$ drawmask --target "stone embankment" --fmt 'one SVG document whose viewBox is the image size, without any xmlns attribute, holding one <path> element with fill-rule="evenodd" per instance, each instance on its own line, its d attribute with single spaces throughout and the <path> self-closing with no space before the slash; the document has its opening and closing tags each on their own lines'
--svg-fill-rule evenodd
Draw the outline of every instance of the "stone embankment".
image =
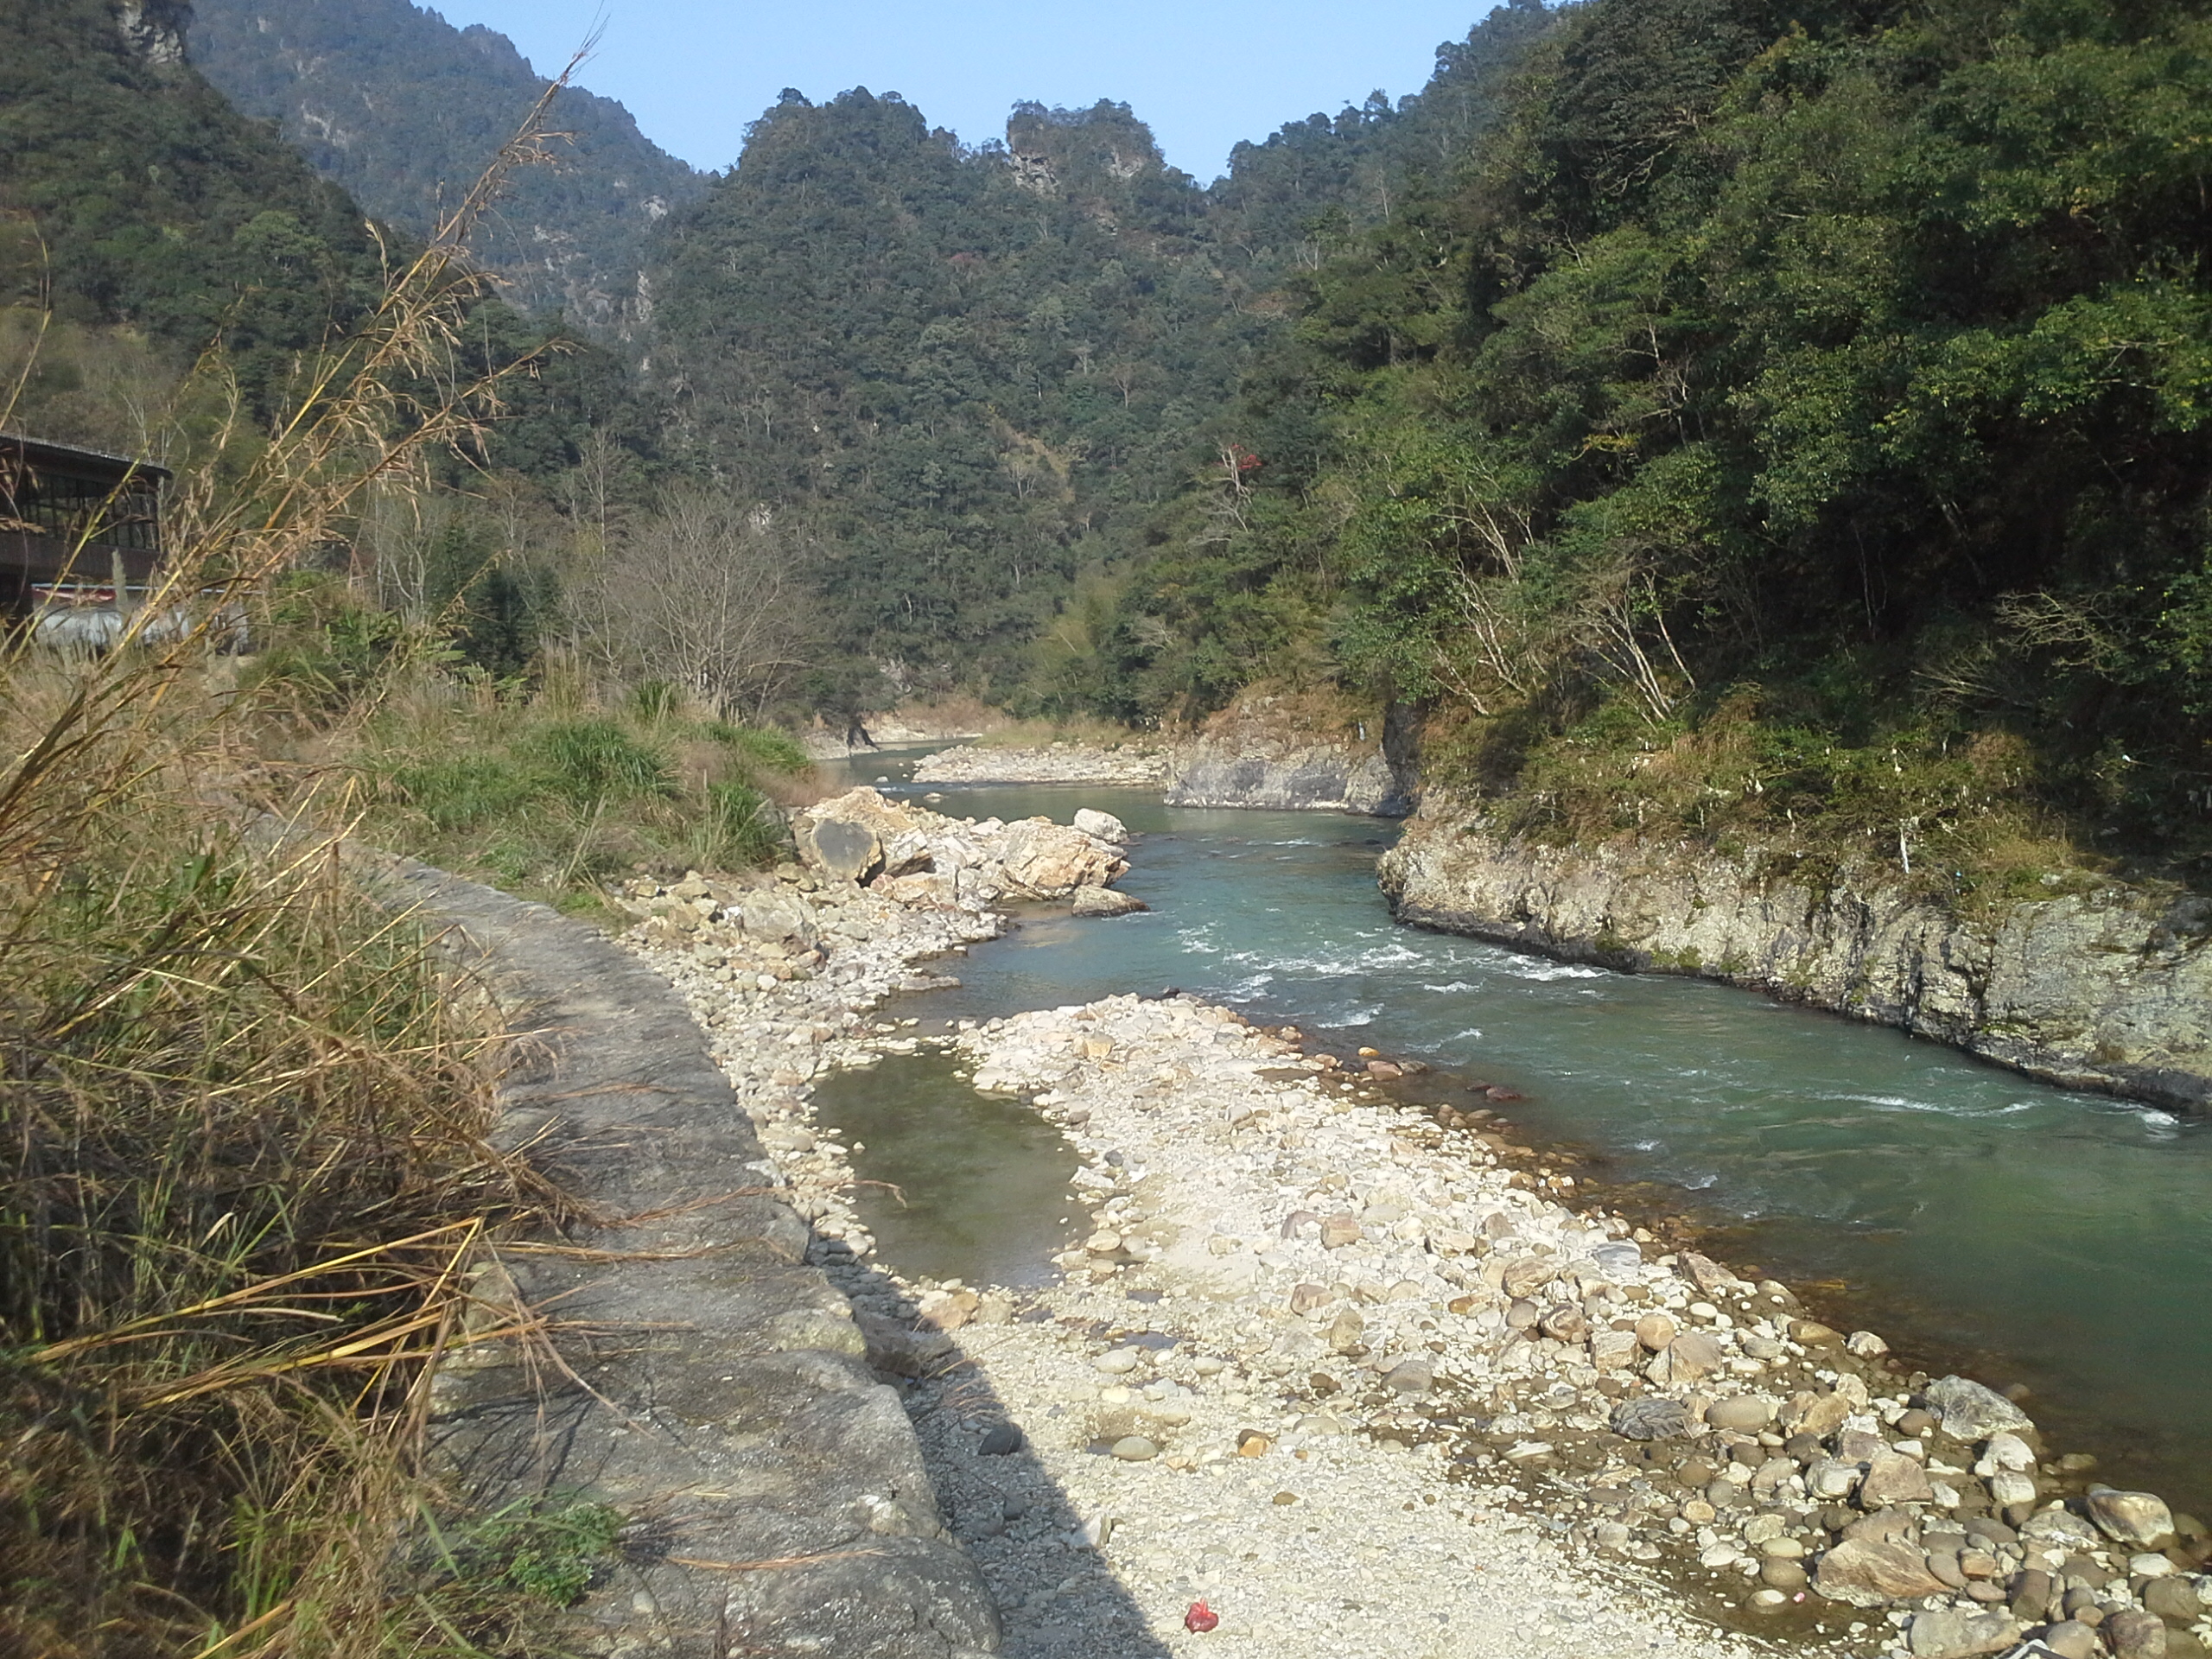
<svg viewBox="0 0 2212 1659">
<path fill-rule="evenodd" d="M 2021 904 L 1989 920 L 1966 918 L 1881 883 L 1833 889 L 1761 874 L 1757 858 L 1632 842 L 1559 849 L 1499 836 L 1465 804 L 1433 798 L 1380 867 L 1382 886 L 1401 920 L 1624 969 L 1697 974 L 1925 1035 L 2056 1084 L 2115 1092 L 2189 1111 L 2212 1105 L 2212 902 L 2113 886 Z"/>
<path fill-rule="evenodd" d="M 1376 817 L 1404 817 L 1413 810 L 1412 786 L 1379 748 L 1349 740 L 1319 740 L 1299 735 L 1204 734 L 1175 750 L 1166 787 L 1166 804 L 1180 806 L 1300 810 L 1336 810 Z"/>
<path fill-rule="evenodd" d="M 1134 742 L 1109 747 L 1063 742 L 1036 747 L 1007 747 L 973 745 L 947 750 L 925 759 L 916 769 L 917 784 L 1076 784 L 1121 787 L 1156 787 L 1166 782 L 1170 760 L 1165 746 Z"/>
<path fill-rule="evenodd" d="M 1038 1659 L 1113 1659 L 1232 1649 L 1272 1658 L 1749 1652 L 1697 1617 L 1701 1611 L 1831 1651 L 1964 1659 L 2036 1633 L 2067 1659 L 2179 1659 L 2199 1653 L 2211 1541 L 2153 1497 L 2096 1488 L 2092 1459 L 2046 1445 L 2017 1405 L 1966 1380 L 1903 1374 L 1878 1336 L 1825 1329 L 1777 1282 L 1750 1283 L 1694 1252 L 1669 1253 L 1618 1215 L 1573 1211 L 1574 1183 L 1514 1141 L 1495 1104 L 1420 1108 L 1392 1099 L 1387 1059 L 1332 1056 L 1192 1001 L 1126 998 L 963 1027 L 950 1040 L 980 1088 L 1025 1095 L 1062 1128 L 1082 1160 L 1060 1280 L 1041 1290 L 911 1281 L 880 1264 L 853 1197 L 852 1155 L 811 1113 L 810 1077 L 913 1051 L 915 1034 L 870 1013 L 924 956 L 989 936 L 997 923 L 977 895 L 925 892 L 883 870 L 863 889 L 817 869 L 774 890 L 807 914 L 810 949 L 785 977 L 657 917 L 635 941 L 690 1000 L 773 1161 L 772 1180 L 814 1227 L 810 1255 L 854 1300 L 872 1360 L 903 1384 L 936 1484 L 1007 1621 L 1007 1652 Z M 906 825 L 940 847 L 972 845 L 984 829 L 915 813 Z M 1221 1620 L 1206 1634 L 1183 1628 L 1201 1598 Z"/>
<path fill-rule="evenodd" d="M 981 734 L 969 721 L 944 720 L 926 709 L 871 720 L 858 732 L 815 725 L 797 734 L 803 750 L 814 760 L 847 760 L 862 757 L 885 748 L 899 748 L 933 743 L 972 741 Z"/>
<path fill-rule="evenodd" d="M 455 1345 L 435 1376 L 429 1430 L 435 1470 L 479 1513 L 570 1497 L 613 1506 L 629 1518 L 620 1562 L 593 1585 L 568 1650 L 618 1659 L 725 1659 L 738 1652 L 867 1656 L 867 1659 L 981 1659 L 1001 1649 L 998 1618 L 971 1561 L 948 1535 L 909 1419 L 871 1370 L 849 1302 L 807 1259 L 812 1235 L 784 1201 L 755 1130 L 668 982 L 606 938 L 542 907 L 418 865 L 371 861 L 390 885 L 435 920 L 514 1019 L 518 1062 L 502 1084 L 497 1139 L 561 1183 L 573 1213 L 560 1237 L 502 1241 L 474 1269 L 476 1343 Z M 849 951 L 825 984 L 765 939 L 761 980 L 785 988 L 801 1046 L 845 999 L 881 996 L 906 960 Z M 993 930 L 986 922 L 935 914 L 914 918 L 915 946 L 937 950 Z M 706 883 L 693 880 L 668 894 L 672 906 L 707 899 Z"/>
<path fill-rule="evenodd" d="M 1411 812 L 1417 786 L 1410 710 L 1398 709 L 1370 723 L 1331 714 L 1316 727 L 1307 709 L 1284 705 L 1279 698 L 1254 696 L 1222 712 L 1196 733 L 1169 742 L 1136 740 L 1112 747 L 1064 742 L 1028 749 L 969 746 L 931 755 L 915 772 L 917 783 L 1085 784 L 1100 786 L 1161 787 L 1167 805 L 1330 810 L 1398 817 Z"/>
</svg>

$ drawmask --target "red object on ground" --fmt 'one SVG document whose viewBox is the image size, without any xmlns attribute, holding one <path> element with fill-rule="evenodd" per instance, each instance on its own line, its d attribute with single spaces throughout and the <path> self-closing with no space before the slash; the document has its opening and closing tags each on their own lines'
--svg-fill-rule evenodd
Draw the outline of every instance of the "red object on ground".
<svg viewBox="0 0 2212 1659">
<path fill-rule="evenodd" d="M 1210 1609 L 1204 1600 L 1200 1599 L 1192 1605 L 1186 1613 L 1185 1623 L 1186 1630 L 1195 1633 L 1204 1633 L 1214 1630 L 1220 1624 L 1219 1616 Z"/>
</svg>

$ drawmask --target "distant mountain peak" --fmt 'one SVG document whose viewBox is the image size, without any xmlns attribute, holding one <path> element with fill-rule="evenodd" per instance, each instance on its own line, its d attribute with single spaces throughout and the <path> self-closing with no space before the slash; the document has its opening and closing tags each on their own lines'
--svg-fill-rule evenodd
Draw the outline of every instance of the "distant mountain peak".
<svg viewBox="0 0 2212 1659">
<path fill-rule="evenodd" d="M 346 187 L 368 212 L 419 234 L 431 230 L 442 209 L 485 169 L 548 85 L 505 35 L 478 24 L 458 29 L 435 10 L 389 0 L 199 0 L 193 57 L 202 71 L 244 113 L 275 121 L 322 175 Z M 555 149 L 550 165 L 524 171 L 482 232 L 478 253 L 518 303 L 535 309 L 563 308 L 575 321 L 607 334 L 627 328 L 647 231 L 705 188 L 705 178 L 649 142 L 622 105 L 572 86 L 556 99 L 551 126 L 572 137 Z"/>
</svg>

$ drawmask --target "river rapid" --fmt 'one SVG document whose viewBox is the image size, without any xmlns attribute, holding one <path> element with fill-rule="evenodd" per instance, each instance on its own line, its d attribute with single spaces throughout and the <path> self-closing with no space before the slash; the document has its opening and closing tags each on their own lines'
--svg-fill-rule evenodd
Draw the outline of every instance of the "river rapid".
<svg viewBox="0 0 2212 1659">
<path fill-rule="evenodd" d="M 1178 986 L 1270 1024 L 1294 1024 L 1510 1088 L 1527 1096 L 1507 1109 L 1525 1135 L 1583 1151 L 1599 1180 L 1696 1218 L 1726 1258 L 1796 1284 L 1835 1319 L 1879 1331 L 1912 1363 L 2031 1389 L 2024 1404 L 2063 1448 L 2094 1451 L 2111 1484 L 2144 1484 L 2202 1516 L 2212 1508 L 2212 1440 L 2202 1421 L 2212 1347 L 2212 1129 L 2142 1106 L 2050 1088 L 1918 1039 L 1693 980 L 1624 975 L 1397 926 L 1376 887 L 1374 865 L 1396 827 L 1336 814 L 1168 809 L 1148 791 L 1082 787 L 944 787 L 936 810 L 969 817 L 1069 816 L 1081 804 L 1115 812 L 1139 836 L 1122 887 L 1153 909 L 1111 922 L 1038 912 L 958 966 L 963 988 L 911 1000 L 905 1011 L 934 1025 Z M 912 756 L 864 758 L 831 785 L 888 779 L 887 793 L 911 793 Z"/>
</svg>

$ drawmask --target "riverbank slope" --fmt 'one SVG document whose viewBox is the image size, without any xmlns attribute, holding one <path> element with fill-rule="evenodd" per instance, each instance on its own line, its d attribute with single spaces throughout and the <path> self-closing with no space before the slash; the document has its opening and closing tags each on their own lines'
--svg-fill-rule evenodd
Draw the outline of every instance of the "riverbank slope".
<svg viewBox="0 0 2212 1659">
<path fill-rule="evenodd" d="M 795 1208 L 814 1224 L 809 1254 L 853 1300 L 874 1361 L 901 1382 L 940 1494 L 1007 1618 L 1007 1651 L 1019 1659 L 1155 1659 L 1242 1644 L 1272 1659 L 1481 1651 L 1745 1653 L 1698 1618 L 1716 1615 L 1834 1651 L 1936 1657 L 1993 1650 L 2041 1627 L 2059 1652 L 2085 1659 L 2107 1624 L 2135 1651 L 2199 1652 L 2206 1541 L 2155 1498 L 2100 1499 L 2083 1458 L 2062 1456 L 2009 1402 L 1969 1384 L 1910 1373 L 1871 1332 L 1845 1338 L 1808 1318 L 1792 1293 L 1642 1235 L 1523 1146 L 1491 1104 L 1426 1105 L 1397 1097 L 1389 1059 L 1338 1054 L 1191 999 L 1124 997 L 962 1025 L 944 1048 L 982 1088 L 1032 1102 L 1079 1159 L 1057 1283 L 932 1283 L 881 1263 L 855 1175 L 888 1179 L 816 1113 L 813 1084 L 832 1068 L 895 1065 L 923 1044 L 908 1022 L 868 1017 L 886 982 L 929 983 L 901 965 L 995 931 L 975 899 L 884 872 L 858 888 L 819 864 L 776 893 L 815 943 L 788 979 L 654 920 L 635 942 L 693 1002 Z M 918 842 L 952 849 L 985 829 L 900 809 Z M 1205 1636 L 1181 1629 L 1185 1610 L 1203 1596 L 1224 1622 Z"/>
<path fill-rule="evenodd" d="M 1027 747 L 976 744 L 948 749 L 920 763 L 914 781 L 925 784 L 1087 784 L 1103 786 L 1160 786 L 1165 804 L 1175 806 L 1339 811 L 1386 818 L 1411 813 L 1418 789 L 1414 721 L 1403 708 L 1365 717 L 1332 703 L 1254 695 L 1213 716 L 1198 728 L 1172 738 L 1133 733 L 1122 742 L 1062 741 Z"/>
<path fill-rule="evenodd" d="M 1501 835 L 1469 804 L 1433 793 L 1379 867 L 1380 883 L 1400 921 L 1622 969 L 1699 975 L 1931 1038 L 2050 1082 L 2137 1097 L 2175 1109 L 2202 1112 L 2212 1104 L 2212 901 L 2111 884 L 2015 906 L 1987 919 L 1962 917 L 1874 876 L 1862 884 L 1815 885 L 1764 872 L 1756 849 L 1731 855 L 1690 845 L 1624 840 L 1558 848 Z"/>
</svg>

